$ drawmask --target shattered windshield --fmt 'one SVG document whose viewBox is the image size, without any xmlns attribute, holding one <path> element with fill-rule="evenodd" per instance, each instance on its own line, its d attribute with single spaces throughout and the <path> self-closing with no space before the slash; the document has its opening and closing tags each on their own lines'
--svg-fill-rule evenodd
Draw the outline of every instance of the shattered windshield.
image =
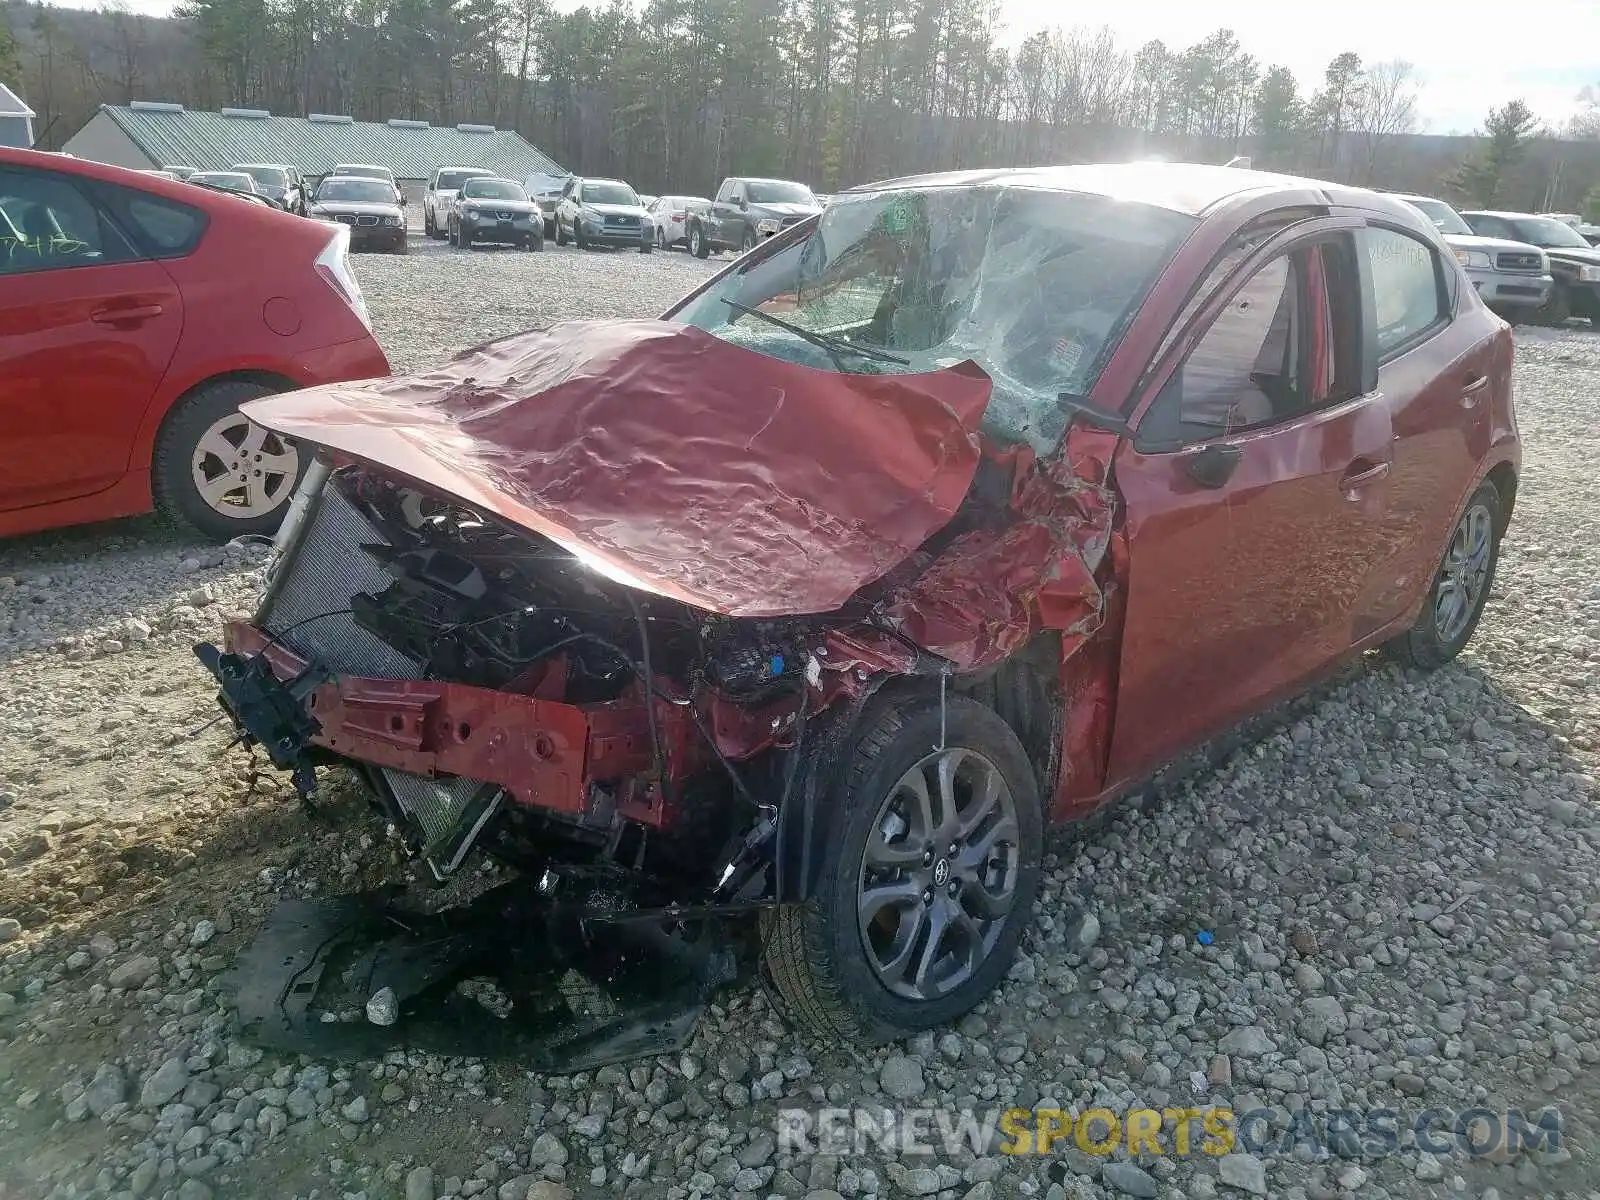
<svg viewBox="0 0 1600 1200">
<path fill-rule="evenodd" d="M 1088 393 L 1158 272 L 1195 224 L 1194 218 L 1157 207 L 1095 195 L 1013 187 L 881 191 L 838 197 L 823 213 L 809 235 L 736 269 L 669 315 L 752 351 L 822 369 L 876 374 L 928 372 L 973 359 L 992 377 L 994 391 L 983 425 L 990 436 L 1048 451 L 1059 441 L 1068 420 L 1056 397 Z"/>
</svg>

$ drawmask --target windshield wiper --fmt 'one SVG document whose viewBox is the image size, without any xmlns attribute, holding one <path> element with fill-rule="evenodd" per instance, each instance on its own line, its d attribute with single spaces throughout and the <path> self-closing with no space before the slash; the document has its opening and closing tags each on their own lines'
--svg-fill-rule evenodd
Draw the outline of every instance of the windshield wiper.
<svg viewBox="0 0 1600 1200">
<path fill-rule="evenodd" d="M 842 336 L 817 333 L 730 298 L 722 298 L 722 302 L 742 314 L 750 315 L 783 329 L 828 352 L 839 371 L 845 369 L 838 359 L 839 352 L 845 352 L 868 359 L 909 366 L 909 359 L 884 351 L 859 345 Z"/>
<path fill-rule="evenodd" d="M 1072 393 L 1064 392 L 1057 395 L 1057 404 L 1064 412 L 1081 417 L 1085 423 L 1095 428 L 1115 433 L 1130 439 L 1136 435 L 1131 425 L 1118 415 L 1089 405 L 1083 398 Z"/>
</svg>

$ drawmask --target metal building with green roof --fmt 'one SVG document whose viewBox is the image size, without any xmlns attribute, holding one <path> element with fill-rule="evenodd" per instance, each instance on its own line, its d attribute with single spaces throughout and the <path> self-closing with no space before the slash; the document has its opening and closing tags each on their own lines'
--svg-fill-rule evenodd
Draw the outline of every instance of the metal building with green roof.
<svg viewBox="0 0 1600 1200">
<path fill-rule="evenodd" d="M 566 174 L 551 159 L 513 131 L 482 125 L 434 126 L 424 121 L 393 119 L 383 123 L 354 121 L 350 116 L 323 114 L 295 117 L 274 115 L 262 109 L 225 108 L 217 112 L 191 110 L 177 103 L 135 101 L 126 106 L 104 105 L 62 148 L 80 158 L 136 169 L 185 166 L 203 170 L 224 170 L 240 163 L 278 163 L 295 166 L 306 176 L 317 177 L 346 162 L 389 167 L 398 181 L 414 184 L 426 181 L 439 166 L 477 166 L 518 181 L 533 173 Z"/>
</svg>

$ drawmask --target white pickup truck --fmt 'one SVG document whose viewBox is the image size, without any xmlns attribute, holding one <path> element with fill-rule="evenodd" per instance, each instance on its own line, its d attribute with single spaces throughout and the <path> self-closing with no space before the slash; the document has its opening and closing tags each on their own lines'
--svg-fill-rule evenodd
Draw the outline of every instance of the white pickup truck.
<svg viewBox="0 0 1600 1200">
<path fill-rule="evenodd" d="M 472 167 L 447 166 L 437 168 L 431 177 L 423 199 L 425 236 L 440 241 L 447 236 L 449 216 L 462 184 L 468 179 L 479 177 L 492 177 L 495 173 L 487 169 Z"/>
</svg>

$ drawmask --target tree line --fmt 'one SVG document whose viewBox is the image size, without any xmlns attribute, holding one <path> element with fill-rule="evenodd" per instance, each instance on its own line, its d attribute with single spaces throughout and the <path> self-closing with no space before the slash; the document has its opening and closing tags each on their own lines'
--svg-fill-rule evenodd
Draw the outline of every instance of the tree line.
<svg viewBox="0 0 1600 1200">
<path fill-rule="evenodd" d="M 1146 155 L 1218 161 L 1249 152 L 1257 166 L 1376 186 L 1451 188 L 1472 203 L 1535 203 L 1551 191 L 1548 178 L 1527 179 L 1526 161 L 1541 132 L 1517 109 L 1492 155 L 1477 141 L 1417 160 L 1419 78 L 1406 61 L 1364 62 L 1351 51 L 1332 56 L 1318 85 L 1307 92 L 1288 68 L 1259 61 L 1225 28 L 1190 46 L 1123 46 L 1104 28 L 1041 29 L 1013 47 L 1003 35 L 994 0 L 649 0 L 641 8 L 626 0 L 556 14 L 547 0 L 184 0 L 172 20 L 135 16 L 113 3 L 92 11 L 0 0 L 0 78 L 18 78 L 42 125 L 41 145 L 58 147 L 101 104 L 153 98 L 205 109 L 237 104 L 282 113 L 332 112 L 372 121 L 404 116 L 446 124 L 469 121 L 516 129 L 563 165 L 580 172 L 622 175 L 646 190 L 702 193 L 726 173 L 769 174 L 805 179 L 821 190 L 927 169 L 1078 161 Z M 1575 205 L 1600 177 L 1600 155 L 1582 155 L 1556 191 Z M 1600 98 L 1596 98 L 1592 133 L 1600 145 Z"/>
</svg>

